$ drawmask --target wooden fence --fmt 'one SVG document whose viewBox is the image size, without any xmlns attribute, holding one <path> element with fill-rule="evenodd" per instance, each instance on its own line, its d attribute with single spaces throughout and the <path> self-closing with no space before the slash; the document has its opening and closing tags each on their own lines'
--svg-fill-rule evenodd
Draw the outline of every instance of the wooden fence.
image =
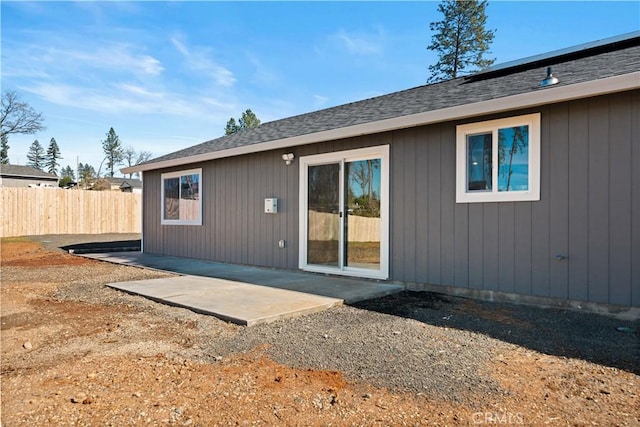
<svg viewBox="0 0 640 427">
<path fill-rule="evenodd" d="M 58 234 L 141 233 L 141 194 L 109 191 L 65 190 L 57 188 L 0 188 L 1 201 L 0 210 L 0 237 L 7 237 L 29 235 Z"/>
<path fill-rule="evenodd" d="M 339 218 L 337 214 L 326 213 L 322 212 L 309 211 L 309 240 L 316 241 L 330 241 L 339 239 Z M 348 215 L 348 238 L 349 242 L 380 242 L 381 238 L 381 219 L 365 217 L 354 215 Z"/>
</svg>

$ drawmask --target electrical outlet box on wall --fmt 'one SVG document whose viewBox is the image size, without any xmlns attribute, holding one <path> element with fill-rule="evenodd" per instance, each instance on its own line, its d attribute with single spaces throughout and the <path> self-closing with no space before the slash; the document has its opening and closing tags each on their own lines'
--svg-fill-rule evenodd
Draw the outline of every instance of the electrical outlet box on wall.
<svg viewBox="0 0 640 427">
<path fill-rule="evenodd" d="M 274 214 L 278 212 L 277 207 L 278 209 L 278 199 L 276 198 L 266 198 L 265 201 L 265 213 Z"/>
</svg>

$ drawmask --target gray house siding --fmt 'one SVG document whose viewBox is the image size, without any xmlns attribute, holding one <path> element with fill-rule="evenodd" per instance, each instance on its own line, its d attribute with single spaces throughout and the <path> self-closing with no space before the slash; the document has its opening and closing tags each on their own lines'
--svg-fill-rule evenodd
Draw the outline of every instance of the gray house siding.
<svg viewBox="0 0 640 427">
<path fill-rule="evenodd" d="M 2 177 L 0 180 L 0 187 L 29 187 L 29 185 L 34 185 L 39 186 L 48 185 L 57 186 L 58 182 L 57 178 L 48 179 L 44 178 L 10 177 Z"/>
<path fill-rule="evenodd" d="M 536 202 L 515 202 L 455 204 L 455 126 L 464 122 L 450 122 L 298 147 L 290 150 L 299 158 L 306 155 L 386 144 L 390 145 L 391 176 L 390 191 L 390 279 L 411 284 L 427 284 L 601 303 L 640 306 L 640 91 L 632 91 L 469 120 L 465 123 L 536 112 L 541 112 L 541 200 Z M 144 173 L 144 247 L 146 252 L 215 260 L 225 262 L 294 269 L 298 267 L 298 163 L 286 167 L 280 157 L 283 150 L 222 159 L 180 168 Z M 160 173 L 202 166 L 203 226 L 160 226 Z M 274 215 L 263 214 L 264 197 L 278 197 L 279 213 Z M 286 241 L 286 249 L 277 249 L 280 238 Z"/>
<path fill-rule="evenodd" d="M 526 202 L 455 204 L 455 122 L 396 132 L 391 146 L 392 176 L 392 246 L 391 275 L 394 280 L 537 296 L 636 306 L 640 304 L 640 232 L 640 140 L 639 136 L 640 96 L 638 91 L 558 104 L 487 119 L 538 111 L 542 113 L 541 158 L 541 201 Z"/>
<path fill-rule="evenodd" d="M 293 269 L 298 268 L 298 233 L 299 177 L 297 161 L 287 167 L 281 159 L 282 151 L 277 151 L 228 158 L 176 168 L 146 172 L 143 174 L 144 186 L 144 204 L 143 231 L 145 252 L 213 260 L 224 262 Z M 202 167 L 203 226 L 161 225 L 161 173 Z M 295 148 L 296 157 L 390 143 L 389 134 L 386 139 L 376 136 L 369 138 L 363 137 Z M 278 215 L 264 214 L 264 199 L 268 197 L 278 197 Z M 278 242 L 282 238 L 286 243 L 285 249 L 278 249 Z"/>
</svg>

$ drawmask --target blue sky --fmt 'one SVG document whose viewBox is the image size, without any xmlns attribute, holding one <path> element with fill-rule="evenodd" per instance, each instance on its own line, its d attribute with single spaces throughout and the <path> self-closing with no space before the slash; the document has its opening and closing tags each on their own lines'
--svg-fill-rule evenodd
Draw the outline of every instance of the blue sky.
<svg viewBox="0 0 640 427">
<path fill-rule="evenodd" d="M 431 39 L 428 23 L 442 19 L 434 2 L 28 2 L 1 1 L 2 90 L 15 90 L 36 110 L 43 113 L 47 129 L 36 135 L 10 136 L 10 163 L 25 164 L 29 145 L 36 139 L 46 148 L 54 136 L 62 151 L 61 166 L 89 163 L 98 168 L 104 156 L 100 143 L 113 126 L 125 146 L 152 152 L 154 157 L 221 136 L 228 119 L 249 108 L 264 122 L 426 84 L 428 66 L 436 61 L 435 53 L 425 50 Z M 520 2 L 492 1 L 487 8 L 489 28 L 497 29 L 491 55 L 501 63 L 640 29 L 640 2 Z"/>
</svg>

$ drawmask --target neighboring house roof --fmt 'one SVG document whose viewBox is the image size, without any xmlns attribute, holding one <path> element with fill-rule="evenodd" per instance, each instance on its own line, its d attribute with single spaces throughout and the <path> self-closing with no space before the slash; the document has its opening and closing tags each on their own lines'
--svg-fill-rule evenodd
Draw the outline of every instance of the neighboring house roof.
<svg viewBox="0 0 640 427">
<path fill-rule="evenodd" d="M 632 89 L 640 87 L 640 31 L 530 58 L 487 69 L 473 75 L 419 87 L 262 124 L 255 128 L 248 129 L 165 155 L 133 167 L 122 169 L 126 173 L 150 170 L 248 153 L 289 147 L 398 129 L 463 118 Z M 560 83 L 547 87 L 540 87 L 548 66 L 553 66 L 553 73 Z"/>
<path fill-rule="evenodd" d="M 113 186 L 119 186 L 119 188 L 131 187 L 132 188 L 142 188 L 142 181 L 139 179 L 125 178 L 109 177 L 104 178 L 107 182 Z"/>
<path fill-rule="evenodd" d="M 5 164 L 0 166 L 0 176 L 10 178 L 26 178 L 48 180 L 57 181 L 59 178 L 55 175 L 38 169 L 30 166 Z"/>
</svg>

